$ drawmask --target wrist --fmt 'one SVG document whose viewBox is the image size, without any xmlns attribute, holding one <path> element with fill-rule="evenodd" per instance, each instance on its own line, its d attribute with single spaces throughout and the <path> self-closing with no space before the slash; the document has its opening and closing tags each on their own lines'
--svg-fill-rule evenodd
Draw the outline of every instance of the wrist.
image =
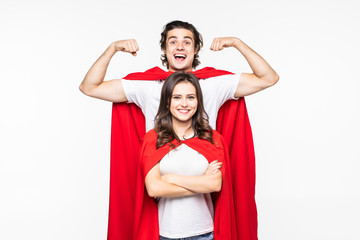
<svg viewBox="0 0 360 240">
<path fill-rule="evenodd" d="M 239 38 L 235 38 L 233 46 L 234 47 L 239 50 L 240 50 L 243 45 L 243 43 Z"/>
<path fill-rule="evenodd" d="M 116 43 L 114 42 L 110 44 L 106 51 L 111 54 L 115 54 L 117 51 L 116 47 Z"/>
</svg>

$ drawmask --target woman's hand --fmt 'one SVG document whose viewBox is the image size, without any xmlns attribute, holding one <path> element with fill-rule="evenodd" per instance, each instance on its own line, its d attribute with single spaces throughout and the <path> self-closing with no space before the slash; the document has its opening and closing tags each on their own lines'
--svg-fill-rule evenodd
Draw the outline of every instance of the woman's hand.
<svg viewBox="0 0 360 240">
<path fill-rule="evenodd" d="M 212 161 L 209 165 L 204 175 L 209 175 L 214 174 L 218 172 L 222 166 L 222 162 L 218 162 L 218 160 L 214 160 L 216 161 Z"/>
</svg>

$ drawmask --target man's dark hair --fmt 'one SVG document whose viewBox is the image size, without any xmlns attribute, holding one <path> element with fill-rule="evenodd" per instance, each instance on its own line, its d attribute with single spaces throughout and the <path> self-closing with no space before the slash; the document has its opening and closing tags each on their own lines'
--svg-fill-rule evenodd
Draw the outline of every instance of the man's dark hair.
<svg viewBox="0 0 360 240">
<path fill-rule="evenodd" d="M 166 48 L 166 41 L 168 32 L 174 29 L 180 29 L 178 28 L 186 29 L 192 32 L 194 37 L 195 47 L 195 51 L 197 50 L 198 53 L 194 55 L 194 60 L 192 64 L 192 68 L 196 68 L 200 63 L 198 54 L 201 48 L 203 45 L 203 40 L 201 35 L 193 25 L 187 22 L 179 21 L 180 20 L 176 20 L 171 22 L 170 22 L 164 26 L 163 32 L 161 34 L 161 38 L 160 42 L 161 50 L 165 50 Z M 169 64 L 165 53 L 161 55 L 162 64 L 165 66 L 169 69 Z"/>
</svg>

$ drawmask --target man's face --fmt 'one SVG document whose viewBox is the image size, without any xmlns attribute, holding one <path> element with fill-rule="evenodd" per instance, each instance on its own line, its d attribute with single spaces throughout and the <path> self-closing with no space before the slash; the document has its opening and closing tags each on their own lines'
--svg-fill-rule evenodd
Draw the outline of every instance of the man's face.
<svg viewBox="0 0 360 240">
<path fill-rule="evenodd" d="M 194 55 L 198 52 L 195 49 L 195 44 L 193 34 L 190 30 L 185 29 L 181 28 L 177 28 L 172 30 L 167 33 L 166 46 L 166 50 L 164 51 L 166 55 L 169 65 L 169 70 L 174 72 L 179 71 L 183 71 L 187 72 L 192 70 L 192 64 L 194 59 Z"/>
</svg>

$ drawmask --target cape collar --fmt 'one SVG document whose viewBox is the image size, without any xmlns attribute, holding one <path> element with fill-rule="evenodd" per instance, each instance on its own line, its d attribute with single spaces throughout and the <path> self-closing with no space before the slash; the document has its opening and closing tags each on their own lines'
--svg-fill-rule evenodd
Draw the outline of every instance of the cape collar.
<svg viewBox="0 0 360 240">
<path fill-rule="evenodd" d="M 132 80 L 164 80 L 174 72 L 168 71 L 166 71 L 158 67 L 154 67 L 150 69 L 149 69 L 144 72 L 138 72 L 129 74 L 123 79 Z M 206 78 L 213 77 L 230 74 L 234 74 L 232 73 L 224 70 L 220 70 L 210 67 L 206 67 L 195 71 L 191 71 L 194 75 L 200 79 L 204 79 Z"/>
</svg>

